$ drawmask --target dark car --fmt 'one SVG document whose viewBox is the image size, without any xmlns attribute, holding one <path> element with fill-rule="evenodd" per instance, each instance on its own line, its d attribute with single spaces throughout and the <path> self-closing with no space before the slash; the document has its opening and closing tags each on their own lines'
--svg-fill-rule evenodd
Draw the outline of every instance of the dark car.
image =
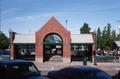
<svg viewBox="0 0 120 79">
<path fill-rule="evenodd" d="M 10 50 L 8 49 L 4 50 L 0 50 L 0 57 L 1 59 L 0 60 L 9 60 L 10 56 Z"/>
<path fill-rule="evenodd" d="M 31 62 L 23 60 L 3 60 L 5 61 L 0 61 L 0 79 L 45 79 L 43 76 L 42 77 L 36 66 Z"/>
<path fill-rule="evenodd" d="M 78 66 L 74 67 L 67 67 L 57 71 L 52 71 L 48 73 L 47 77 L 49 77 L 51 79 L 112 79 L 110 75 L 109 75 L 103 71 L 97 68 L 86 66 Z"/>
</svg>

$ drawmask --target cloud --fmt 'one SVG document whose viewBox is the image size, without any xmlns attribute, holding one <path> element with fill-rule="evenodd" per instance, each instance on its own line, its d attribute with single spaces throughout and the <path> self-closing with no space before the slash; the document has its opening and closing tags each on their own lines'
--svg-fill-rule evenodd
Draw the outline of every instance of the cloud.
<svg viewBox="0 0 120 79">
<path fill-rule="evenodd" d="M 58 17 L 63 17 L 67 15 L 66 12 L 48 12 L 44 13 L 40 13 L 31 15 L 21 16 L 15 16 L 11 18 L 7 18 L 6 20 L 11 20 L 24 21 L 33 21 L 43 18 L 49 18 L 53 16 Z"/>
<path fill-rule="evenodd" d="M 4 15 L 13 13 L 19 10 L 19 8 L 10 8 L 12 9 L 2 10 L 1 13 L 3 15 L 4 17 Z"/>
</svg>

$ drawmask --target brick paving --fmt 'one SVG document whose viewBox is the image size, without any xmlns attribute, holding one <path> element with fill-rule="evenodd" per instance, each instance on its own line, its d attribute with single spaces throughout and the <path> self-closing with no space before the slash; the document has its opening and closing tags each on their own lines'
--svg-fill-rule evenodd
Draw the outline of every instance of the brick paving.
<svg viewBox="0 0 120 79">
<path fill-rule="evenodd" d="M 65 67 L 72 66 L 83 66 L 83 62 L 81 61 L 82 62 L 77 61 L 79 62 L 64 63 L 60 62 L 46 62 L 42 63 L 34 62 L 35 64 L 41 72 L 42 75 L 47 75 L 47 74 L 49 71 L 58 70 Z M 106 72 L 111 75 L 115 75 L 120 69 L 120 63 L 108 62 L 97 63 L 97 66 L 93 65 L 93 63 L 87 62 L 87 66 L 97 67 L 98 68 Z"/>
</svg>

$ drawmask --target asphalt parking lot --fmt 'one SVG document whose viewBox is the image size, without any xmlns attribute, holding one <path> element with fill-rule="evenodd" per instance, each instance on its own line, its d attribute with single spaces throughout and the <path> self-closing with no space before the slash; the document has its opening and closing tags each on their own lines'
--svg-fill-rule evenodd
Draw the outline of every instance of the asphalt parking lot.
<svg viewBox="0 0 120 79">
<path fill-rule="evenodd" d="M 42 75 L 47 75 L 48 72 L 51 71 L 62 69 L 62 68 L 70 66 L 83 66 L 83 62 L 73 62 L 69 63 L 55 62 L 46 62 L 42 63 L 34 62 L 35 64 L 41 72 Z M 120 63 L 110 62 L 105 62 L 97 63 L 97 65 L 95 65 L 97 66 L 93 65 L 93 63 L 87 62 L 87 66 L 89 66 L 96 67 L 104 71 L 112 76 L 116 74 L 116 72 L 117 74 L 120 69 Z"/>
</svg>

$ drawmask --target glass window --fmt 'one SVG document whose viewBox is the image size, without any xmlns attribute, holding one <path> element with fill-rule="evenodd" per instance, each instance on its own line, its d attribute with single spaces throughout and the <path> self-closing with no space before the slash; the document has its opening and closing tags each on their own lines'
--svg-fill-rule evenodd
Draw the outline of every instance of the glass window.
<svg viewBox="0 0 120 79">
<path fill-rule="evenodd" d="M 62 43 L 62 39 L 60 38 L 61 37 L 55 34 L 50 34 L 52 35 L 48 35 L 45 39 L 44 42 L 49 43 Z"/>
<path fill-rule="evenodd" d="M 36 68 L 33 64 L 20 64 L 16 65 L 17 64 L 13 65 L 6 65 L 4 66 L 7 70 L 8 71 L 12 73 L 12 72 L 17 73 L 21 73 L 25 74 L 28 73 L 32 73 L 39 74 L 38 70 Z"/>
<path fill-rule="evenodd" d="M 18 50 L 15 52 L 19 52 L 17 53 L 22 56 L 25 55 L 35 55 L 35 46 L 33 45 L 18 45 Z"/>
</svg>

